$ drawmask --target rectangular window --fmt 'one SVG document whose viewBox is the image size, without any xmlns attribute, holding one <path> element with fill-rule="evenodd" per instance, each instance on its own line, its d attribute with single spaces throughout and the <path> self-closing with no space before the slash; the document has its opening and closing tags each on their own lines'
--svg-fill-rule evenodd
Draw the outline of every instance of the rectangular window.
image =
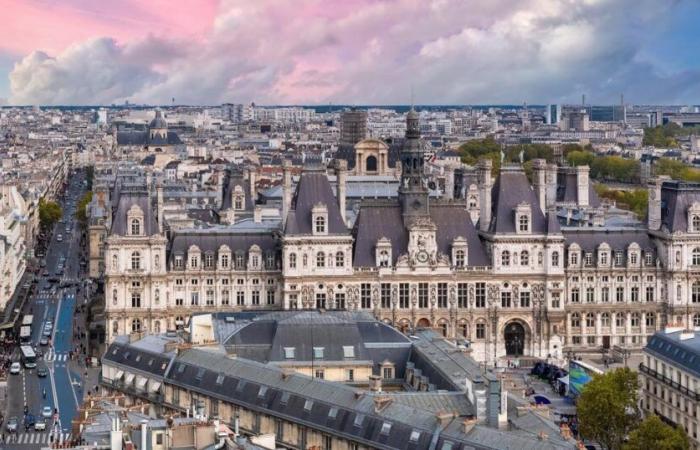
<svg viewBox="0 0 700 450">
<path fill-rule="evenodd" d="M 476 283 L 475 296 L 475 307 L 480 308 L 486 307 L 486 283 L 482 282 L 478 282 L 480 283 Z"/>
<path fill-rule="evenodd" d="M 224 269 L 229 267 L 229 255 L 225 254 L 224 253 L 221 257 L 221 267 L 224 268 Z"/>
<path fill-rule="evenodd" d="M 646 289 L 646 299 L 645 297 L 646 302 L 653 302 L 654 300 L 654 287 L 652 286 L 647 286 Z"/>
<path fill-rule="evenodd" d="M 579 303 L 580 301 L 580 295 L 578 287 L 571 290 L 571 303 Z"/>
<path fill-rule="evenodd" d="M 267 295 L 266 302 L 267 300 L 267 305 L 274 305 L 275 303 L 275 291 L 273 290 L 269 290 L 267 291 Z"/>
<path fill-rule="evenodd" d="M 174 263 L 176 268 L 180 269 L 183 268 L 183 257 L 181 256 L 175 256 Z"/>
<path fill-rule="evenodd" d="M 371 285 L 368 283 L 361 283 L 360 293 L 361 307 L 364 309 L 371 309 Z"/>
<path fill-rule="evenodd" d="M 339 309 L 345 309 L 346 307 L 346 298 L 345 293 L 339 292 L 338 291 L 335 295 L 336 308 Z"/>
<path fill-rule="evenodd" d="M 551 304 L 553 308 L 559 308 L 560 306 L 560 293 L 558 292 L 552 292 L 551 295 Z"/>
<path fill-rule="evenodd" d="M 199 293 L 195 292 L 191 293 L 191 305 L 194 306 L 198 306 L 199 302 Z"/>
<path fill-rule="evenodd" d="M 319 309 L 325 309 L 326 307 L 326 294 L 324 293 L 317 293 L 316 296 L 316 308 Z"/>
<path fill-rule="evenodd" d="M 438 308 L 447 308 L 448 298 L 448 290 L 447 283 L 438 283 L 437 288 L 437 300 Z"/>
<path fill-rule="evenodd" d="M 458 283 L 457 288 L 457 299 L 459 308 L 468 308 L 468 283 Z"/>
<path fill-rule="evenodd" d="M 236 294 L 236 304 L 240 306 L 244 305 L 245 303 L 245 292 L 243 291 L 237 291 Z"/>
<path fill-rule="evenodd" d="M 503 291 L 505 292 L 501 292 L 501 304 L 502 308 L 510 308 L 512 305 L 512 296 L 511 292 L 507 291 Z"/>
<path fill-rule="evenodd" d="M 354 369 L 347 369 L 346 372 L 346 381 L 354 381 Z"/>
<path fill-rule="evenodd" d="M 476 326 L 476 339 L 485 339 L 485 335 L 486 331 L 484 323 L 477 323 Z"/>
<path fill-rule="evenodd" d="M 520 307 L 525 308 L 529 308 L 530 306 L 530 292 L 528 291 L 524 291 L 520 292 Z"/>
<path fill-rule="evenodd" d="M 255 305 L 259 305 L 260 303 L 260 292 L 256 290 L 257 291 L 252 291 L 252 304 Z"/>
<path fill-rule="evenodd" d="M 176 298 L 175 301 L 175 305 L 178 306 L 183 306 L 184 302 L 184 299 L 182 298 Z"/>
<path fill-rule="evenodd" d="M 324 379 L 325 375 L 324 370 L 322 369 L 316 369 L 315 372 L 315 378 L 320 379 Z"/>
<path fill-rule="evenodd" d="M 418 286 L 418 304 L 419 308 L 427 308 L 428 306 L 428 302 L 429 298 L 428 293 L 428 283 L 419 283 Z"/>
<path fill-rule="evenodd" d="M 601 301 L 605 303 L 607 303 L 610 301 L 609 294 L 609 288 L 607 287 L 603 287 L 601 290 Z"/>
<path fill-rule="evenodd" d="M 222 305 L 229 305 L 229 291 L 227 290 L 223 290 L 221 294 L 221 301 Z"/>
<path fill-rule="evenodd" d="M 639 287 L 635 286 L 631 288 L 630 293 L 630 300 L 633 302 L 639 302 Z"/>
<path fill-rule="evenodd" d="M 586 302 L 589 303 L 594 303 L 595 301 L 594 288 L 590 287 L 589 286 L 586 290 Z"/>
<path fill-rule="evenodd" d="M 383 370 L 383 378 L 386 379 L 393 379 L 394 377 L 394 368 L 392 367 L 384 367 Z"/>
<path fill-rule="evenodd" d="M 620 286 L 616 288 L 616 302 L 624 302 L 624 287 Z"/>
<path fill-rule="evenodd" d="M 209 306 L 213 306 L 214 304 L 214 291 L 212 290 L 208 290 L 206 293 L 206 305 Z"/>
<path fill-rule="evenodd" d="M 390 308 L 391 306 L 391 284 L 389 283 L 382 283 L 381 286 L 381 307 L 384 308 Z"/>
<path fill-rule="evenodd" d="M 409 283 L 399 283 L 399 307 L 403 309 L 409 308 Z"/>
</svg>

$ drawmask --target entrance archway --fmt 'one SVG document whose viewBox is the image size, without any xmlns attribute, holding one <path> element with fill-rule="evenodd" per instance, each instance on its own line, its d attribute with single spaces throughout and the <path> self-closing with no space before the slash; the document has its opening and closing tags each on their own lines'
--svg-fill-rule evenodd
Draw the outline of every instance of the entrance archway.
<svg viewBox="0 0 700 450">
<path fill-rule="evenodd" d="M 525 330 L 522 324 L 518 322 L 512 322 L 507 324 L 504 332 L 504 336 L 506 351 L 507 356 L 520 356 L 524 354 L 525 340 Z"/>
<path fill-rule="evenodd" d="M 375 156 L 371 155 L 367 157 L 366 162 L 366 172 L 376 172 L 377 170 L 377 159 Z"/>
<path fill-rule="evenodd" d="M 425 318 L 421 318 L 417 323 L 417 328 L 428 328 L 431 326 L 429 320 Z"/>
</svg>

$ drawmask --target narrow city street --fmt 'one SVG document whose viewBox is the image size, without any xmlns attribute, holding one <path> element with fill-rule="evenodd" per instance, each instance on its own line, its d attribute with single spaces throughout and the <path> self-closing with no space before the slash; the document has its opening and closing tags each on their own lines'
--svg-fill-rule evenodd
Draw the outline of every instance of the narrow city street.
<svg viewBox="0 0 700 450">
<path fill-rule="evenodd" d="M 33 315 L 31 342 L 38 356 L 36 368 L 26 369 L 23 363 L 19 374 L 8 376 L 8 403 L 2 430 L 2 448 L 40 448 L 55 442 L 63 442 L 70 438 L 72 420 L 85 392 L 84 380 L 86 371 L 86 361 L 81 350 L 80 332 L 84 331 L 79 312 L 85 303 L 86 286 L 80 262 L 80 228 L 75 216 L 75 208 L 85 191 L 82 175 L 72 176 L 63 201 L 63 219 L 54 226 L 44 260 L 36 277 L 36 294 L 24 305 L 22 316 Z M 30 415 L 37 423 L 42 422 L 46 424 L 45 431 L 25 426 L 32 421 Z M 7 425 L 12 418 L 16 418 L 19 424 L 17 432 L 9 432 Z M 21 352 L 18 345 L 13 355 L 13 361 L 21 361 Z M 45 376 L 38 375 L 46 368 Z"/>
</svg>

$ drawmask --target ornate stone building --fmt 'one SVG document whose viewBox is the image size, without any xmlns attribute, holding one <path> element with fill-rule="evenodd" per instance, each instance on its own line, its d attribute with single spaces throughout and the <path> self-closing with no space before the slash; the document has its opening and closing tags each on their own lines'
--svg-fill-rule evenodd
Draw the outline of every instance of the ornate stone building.
<svg viewBox="0 0 700 450">
<path fill-rule="evenodd" d="M 107 339 L 134 331 L 160 332 L 186 324 L 194 312 L 256 309 L 342 309 L 367 311 L 407 333 L 418 327 L 431 327 L 449 337 L 467 341 L 476 360 L 489 362 L 521 355 L 540 358 L 564 356 L 567 351 L 592 352 L 616 346 L 639 351 L 653 332 L 669 322 L 700 326 L 700 186 L 657 179 L 651 186 L 649 224 L 606 225 L 601 204 L 589 183 L 586 168 L 560 169 L 536 160 L 532 187 L 522 167 L 503 166 L 494 180 L 490 161 L 480 161 L 459 198 L 432 196 L 426 182 L 417 115 L 410 112 L 401 157 L 401 182 L 397 198 L 363 202 L 353 221 L 346 216 L 345 189 L 347 166 L 342 160 L 335 163 L 335 193 L 324 168 L 306 169 L 293 190 L 289 164 L 284 166 L 282 220 L 246 220 L 224 227 L 166 231 L 158 196 L 150 196 L 154 186 L 138 191 L 122 188 L 115 196 L 113 219 L 105 250 Z"/>
</svg>

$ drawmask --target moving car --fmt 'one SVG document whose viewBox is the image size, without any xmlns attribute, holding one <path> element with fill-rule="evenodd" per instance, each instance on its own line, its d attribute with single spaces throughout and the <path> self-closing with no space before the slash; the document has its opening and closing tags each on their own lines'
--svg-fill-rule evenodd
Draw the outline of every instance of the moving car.
<svg viewBox="0 0 700 450">
<path fill-rule="evenodd" d="M 18 431 L 19 421 L 17 417 L 16 416 L 12 416 L 7 422 L 6 424 L 6 428 L 8 432 L 13 433 Z"/>
<path fill-rule="evenodd" d="M 35 426 L 36 420 L 33 414 L 27 414 L 25 417 L 24 421 L 25 431 L 27 431 L 34 426 Z"/>
<path fill-rule="evenodd" d="M 46 367 L 44 366 L 42 366 L 37 369 L 37 376 L 43 378 L 48 376 L 48 371 Z"/>
<path fill-rule="evenodd" d="M 34 430 L 37 431 L 45 431 L 46 429 L 46 422 L 44 421 L 36 421 L 34 425 Z"/>
<path fill-rule="evenodd" d="M 41 415 L 44 418 L 51 418 L 53 413 L 52 408 L 49 406 L 45 406 L 42 408 Z"/>
<path fill-rule="evenodd" d="M 48 337 L 46 336 L 42 336 L 39 342 L 40 345 L 43 346 L 47 346 L 48 344 Z"/>
<path fill-rule="evenodd" d="M 13 375 L 19 374 L 21 370 L 21 366 L 19 362 L 13 362 L 11 365 L 10 370 L 10 374 L 15 374 Z"/>
</svg>

